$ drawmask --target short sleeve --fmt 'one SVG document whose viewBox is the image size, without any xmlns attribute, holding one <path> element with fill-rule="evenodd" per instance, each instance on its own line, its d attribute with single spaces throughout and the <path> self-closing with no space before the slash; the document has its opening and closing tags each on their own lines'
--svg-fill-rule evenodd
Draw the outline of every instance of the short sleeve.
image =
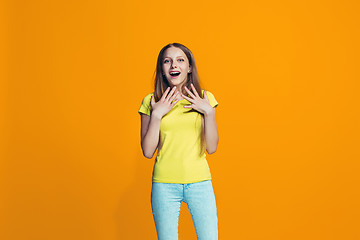
<svg viewBox="0 0 360 240">
<path fill-rule="evenodd" d="M 150 101 L 151 103 L 151 96 L 155 94 L 151 93 L 149 94 L 143 98 L 142 103 L 138 111 L 140 113 L 142 113 L 150 116 L 151 114 L 151 106 Z"/>
<path fill-rule="evenodd" d="M 207 91 L 205 91 L 209 100 L 209 102 L 212 107 L 216 107 L 218 104 L 218 103 L 215 98 L 213 94 L 210 92 L 206 90 Z"/>
</svg>

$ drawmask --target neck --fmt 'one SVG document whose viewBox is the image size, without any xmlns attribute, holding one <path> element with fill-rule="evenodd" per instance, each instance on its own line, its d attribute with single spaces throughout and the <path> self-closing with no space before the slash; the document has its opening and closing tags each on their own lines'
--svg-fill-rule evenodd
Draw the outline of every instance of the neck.
<svg viewBox="0 0 360 240">
<path fill-rule="evenodd" d="M 176 87 L 177 91 L 179 91 L 184 94 L 187 95 L 184 87 L 186 82 L 184 80 L 184 82 L 178 85 L 177 84 Z M 175 85 L 172 85 L 170 86 L 171 88 L 175 86 Z"/>
</svg>

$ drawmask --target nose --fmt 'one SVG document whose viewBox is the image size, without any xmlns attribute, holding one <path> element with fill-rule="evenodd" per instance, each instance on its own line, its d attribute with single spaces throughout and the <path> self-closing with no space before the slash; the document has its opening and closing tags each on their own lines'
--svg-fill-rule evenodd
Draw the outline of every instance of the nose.
<svg viewBox="0 0 360 240">
<path fill-rule="evenodd" d="M 174 62 L 176 61 L 172 62 L 171 67 L 173 68 L 177 67 L 176 63 Z"/>
</svg>

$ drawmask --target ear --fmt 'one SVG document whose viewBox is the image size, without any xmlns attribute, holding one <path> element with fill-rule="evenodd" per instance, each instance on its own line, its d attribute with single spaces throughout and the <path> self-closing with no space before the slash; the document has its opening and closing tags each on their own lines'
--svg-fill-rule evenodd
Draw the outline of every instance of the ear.
<svg viewBox="0 0 360 240">
<path fill-rule="evenodd" d="M 189 65 L 189 68 L 188 73 L 191 73 L 192 69 L 191 65 Z"/>
</svg>

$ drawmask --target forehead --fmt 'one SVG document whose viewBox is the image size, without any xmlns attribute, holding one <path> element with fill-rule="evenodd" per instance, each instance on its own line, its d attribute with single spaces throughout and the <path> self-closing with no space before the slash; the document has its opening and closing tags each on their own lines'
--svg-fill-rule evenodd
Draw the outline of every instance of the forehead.
<svg viewBox="0 0 360 240">
<path fill-rule="evenodd" d="M 175 47 L 171 47 L 167 49 L 166 49 L 164 53 L 164 58 L 170 58 L 183 57 L 187 58 L 185 54 L 180 48 Z"/>
</svg>

